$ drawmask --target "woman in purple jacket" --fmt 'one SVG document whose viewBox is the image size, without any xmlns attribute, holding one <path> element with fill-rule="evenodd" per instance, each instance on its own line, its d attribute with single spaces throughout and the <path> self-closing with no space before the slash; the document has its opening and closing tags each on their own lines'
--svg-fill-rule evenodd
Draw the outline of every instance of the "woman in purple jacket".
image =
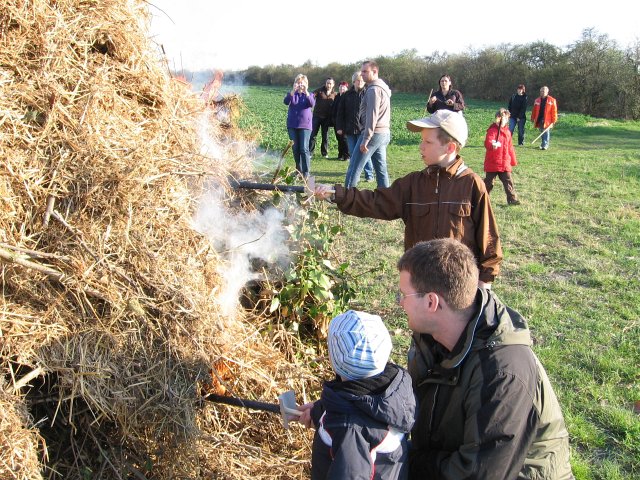
<svg viewBox="0 0 640 480">
<path fill-rule="evenodd" d="M 287 126 L 289 138 L 293 141 L 293 154 L 297 171 L 305 178 L 309 177 L 310 169 L 310 161 L 309 142 L 312 126 L 312 110 L 315 104 L 315 97 L 308 92 L 308 80 L 306 76 L 302 74 L 298 74 L 295 79 L 293 85 L 293 89 L 287 93 L 284 99 L 284 104 L 288 105 Z"/>
</svg>

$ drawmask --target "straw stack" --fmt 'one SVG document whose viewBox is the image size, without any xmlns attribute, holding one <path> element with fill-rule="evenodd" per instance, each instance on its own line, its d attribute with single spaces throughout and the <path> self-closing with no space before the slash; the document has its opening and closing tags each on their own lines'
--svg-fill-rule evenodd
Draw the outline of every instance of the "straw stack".
<svg viewBox="0 0 640 480">
<path fill-rule="evenodd" d="M 222 316 L 216 304 L 220 258 L 206 239 L 190 228 L 199 193 L 211 182 L 224 187 L 228 174 L 242 175 L 251 168 L 245 151 L 227 139 L 235 129 L 221 128 L 214 112 L 168 73 L 147 34 L 149 16 L 146 3 L 138 0 L 81 1 L 77 0 L 7 0 L 0 12 L 0 352 L 0 479 L 68 478 L 300 478 L 308 465 L 309 435 L 300 430 L 285 436 L 275 416 L 203 404 L 201 396 L 211 383 L 223 383 L 228 391 L 238 396 L 274 401 L 281 390 L 300 387 L 297 379 L 308 378 L 263 340 L 259 331 L 244 321 L 241 311 L 233 321 Z M 199 132 L 204 118 L 209 135 L 221 145 L 224 162 L 202 154 Z M 215 378 L 213 365 L 225 364 L 226 378 Z"/>
</svg>

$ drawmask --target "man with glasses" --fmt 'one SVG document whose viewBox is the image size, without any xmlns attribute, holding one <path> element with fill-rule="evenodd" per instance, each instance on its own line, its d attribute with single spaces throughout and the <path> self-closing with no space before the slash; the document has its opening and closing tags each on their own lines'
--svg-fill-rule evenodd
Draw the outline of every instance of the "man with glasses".
<svg viewBox="0 0 640 480">
<path fill-rule="evenodd" d="M 409 472 L 409 479 L 447 478 L 573 480 L 569 459 L 569 441 L 560 406 L 544 369 L 531 348 L 531 339 L 526 320 L 517 312 L 504 305 L 491 290 L 479 288 L 477 262 L 469 248 L 454 239 L 438 239 L 420 243 L 405 252 L 397 264 L 400 274 L 398 299 L 408 318 L 408 326 L 413 332 L 413 341 L 409 354 L 408 364 L 419 409 L 416 423 L 413 428 Z"/>
</svg>

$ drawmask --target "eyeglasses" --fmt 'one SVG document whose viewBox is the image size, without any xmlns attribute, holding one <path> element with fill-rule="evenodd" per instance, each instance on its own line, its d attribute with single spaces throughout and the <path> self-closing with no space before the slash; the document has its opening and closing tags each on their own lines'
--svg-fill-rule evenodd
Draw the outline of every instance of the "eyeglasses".
<svg viewBox="0 0 640 480">
<path fill-rule="evenodd" d="M 406 298 L 406 297 L 415 296 L 422 296 L 426 294 L 422 292 L 418 292 L 407 294 L 402 293 L 404 292 L 398 291 L 397 290 L 396 297 L 396 303 L 400 304 L 402 300 Z"/>
</svg>

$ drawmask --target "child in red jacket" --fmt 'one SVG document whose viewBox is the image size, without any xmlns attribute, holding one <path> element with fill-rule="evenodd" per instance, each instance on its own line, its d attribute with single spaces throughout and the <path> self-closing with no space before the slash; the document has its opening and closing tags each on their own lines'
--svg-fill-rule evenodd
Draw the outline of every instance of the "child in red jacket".
<svg viewBox="0 0 640 480">
<path fill-rule="evenodd" d="M 493 187 L 494 180 L 496 176 L 502 181 L 509 205 L 520 205 L 511 174 L 512 167 L 517 165 L 516 155 L 512 142 L 511 134 L 508 127 L 509 121 L 509 110 L 502 108 L 496 112 L 495 120 L 488 128 L 485 140 L 485 145 L 486 151 L 484 165 L 485 176 L 484 181 L 488 193 L 490 193 Z"/>
</svg>

